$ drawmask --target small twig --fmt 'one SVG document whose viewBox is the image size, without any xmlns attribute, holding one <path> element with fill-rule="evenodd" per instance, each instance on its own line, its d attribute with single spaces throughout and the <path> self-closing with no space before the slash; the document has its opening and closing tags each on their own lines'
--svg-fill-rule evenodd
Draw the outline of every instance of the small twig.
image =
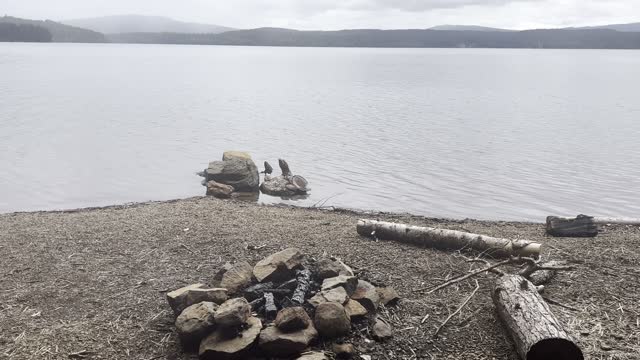
<svg viewBox="0 0 640 360">
<path fill-rule="evenodd" d="M 434 293 L 434 292 L 446 287 L 474 276 L 482 273 L 490 271 L 498 267 L 516 262 L 518 258 L 512 258 L 510 259 L 504 260 L 493 265 L 480 269 L 476 270 L 461 277 L 455 278 L 435 287 L 426 294 Z M 429 288 L 419 289 L 413 291 L 415 292 L 419 292 L 428 290 Z"/>
<path fill-rule="evenodd" d="M 475 295 L 479 288 L 480 287 L 478 282 L 476 278 L 475 282 L 476 286 L 472 293 L 468 296 L 466 300 L 462 303 L 454 313 L 450 314 L 444 322 L 438 327 L 433 336 L 435 338 L 436 338 L 441 330 L 449 321 L 452 318 L 460 312 Z"/>
<path fill-rule="evenodd" d="M 86 357 L 93 353 L 85 350 L 77 352 L 73 353 L 72 353 L 67 356 L 70 358 L 76 358 L 81 359 Z"/>
<path fill-rule="evenodd" d="M 424 315 L 426 316 L 422 319 L 421 324 L 424 324 L 428 318 L 429 318 L 430 314 L 426 314 L 428 315 Z"/>
<path fill-rule="evenodd" d="M 543 299 L 547 302 L 551 304 L 559 306 L 573 311 L 581 311 L 578 309 L 564 304 L 552 299 L 543 296 Z"/>
<path fill-rule="evenodd" d="M 184 244 L 181 243 L 180 246 L 184 248 L 190 252 L 195 255 L 197 255 L 196 252 L 195 252 Z"/>
</svg>

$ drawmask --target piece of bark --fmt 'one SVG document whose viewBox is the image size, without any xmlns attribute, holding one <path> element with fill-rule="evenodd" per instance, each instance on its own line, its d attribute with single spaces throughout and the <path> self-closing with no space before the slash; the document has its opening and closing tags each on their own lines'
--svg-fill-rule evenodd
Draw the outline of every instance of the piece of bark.
<svg viewBox="0 0 640 360">
<path fill-rule="evenodd" d="M 553 314 L 550 308 L 530 281 L 518 275 L 505 275 L 497 278 L 492 294 L 494 304 L 507 332 L 513 340 L 518 353 L 523 360 L 544 360 L 548 359 L 563 360 L 584 360 L 581 349 L 576 345 Z"/>
<path fill-rule="evenodd" d="M 291 299 L 293 303 L 301 305 L 305 302 L 308 293 L 310 289 L 311 283 L 311 275 L 312 275 L 310 271 L 306 269 L 297 272 L 297 286 L 295 290 Z"/>
<path fill-rule="evenodd" d="M 360 235 L 388 240 L 393 240 L 442 249 L 458 249 L 471 248 L 484 253 L 496 256 L 512 256 L 535 257 L 539 256 L 542 244 L 523 240 L 513 240 L 498 238 L 452 230 L 430 228 L 394 223 L 363 219 L 358 221 L 357 231 Z"/>
<path fill-rule="evenodd" d="M 598 227 L 593 217 L 585 215 L 579 215 L 575 218 L 569 218 L 553 216 L 548 216 L 546 220 L 546 230 L 547 234 L 557 237 L 594 237 L 598 235 Z"/>
<path fill-rule="evenodd" d="M 545 269 L 543 270 L 538 270 L 532 273 L 528 278 L 533 284 L 537 286 L 546 284 L 554 278 L 557 272 L 556 270 Z M 549 268 L 567 266 L 566 262 L 553 260 L 552 261 L 544 262 L 540 264 L 540 266 Z"/>
</svg>

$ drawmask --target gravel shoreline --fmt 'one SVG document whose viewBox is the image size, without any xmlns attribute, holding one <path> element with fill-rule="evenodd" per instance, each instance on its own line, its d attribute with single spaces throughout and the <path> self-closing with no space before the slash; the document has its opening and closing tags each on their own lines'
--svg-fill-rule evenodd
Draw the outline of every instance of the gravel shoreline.
<svg viewBox="0 0 640 360">
<path fill-rule="evenodd" d="M 366 335 L 356 332 L 348 340 L 375 359 L 518 359 L 513 347 L 496 316 L 489 296 L 493 275 L 487 274 L 478 278 L 481 288 L 466 308 L 447 325 L 436 340 L 431 334 L 474 288 L 474 281 L 463 282 L 435 294 L 425 295 L 413 290 L 436 284 L 479 265 L 469 264 L 455 253 L 384 241 L 377 242 L 359 237 L 355 230 L 356 220 L 364 217 L 466 231 L 500 237 L 534 240 L 543 243 L 543 258 L 570 261 L 577 270 L 561 274 L 547 286 L 545 296 L 576 310 L 551 304 L 552 309 L 589 358 L 616 359 L 640 359 L 640 228 L 630 226 L 605 226 L 601 234 L 594 239 L 552 238 L 545 236 L 543 224 L 491 221 L 433 219 L 405 214 L 368 213 L 346 210 L 328 210 L 262 205 L 200 197 L 180 200 L 62 211 L 0 214 L 0 358 L 19 359 L 68 359 L 69 355 L 85 351 L 89 359 L 189 359 L 197 357 L 182 352 L 173 328 L 173 319 L 164 297 L 165 292 L 195 282 L 210 283 L 217 269 L 227 261 L 246 260 L 253 264 L 271 253 L 290 247 L 297 247 L 304 253 L 315 258 L 338 256 L 373 282 L 394 286 L 404 299 L 398 307 L 386 309 L 384 314 L 394 326 L 395 338 L 388 342 L 367 347 L 363 340 Z M 257 250 L 247 250 L 248 245 L 265 246 Z"/>
</svg>

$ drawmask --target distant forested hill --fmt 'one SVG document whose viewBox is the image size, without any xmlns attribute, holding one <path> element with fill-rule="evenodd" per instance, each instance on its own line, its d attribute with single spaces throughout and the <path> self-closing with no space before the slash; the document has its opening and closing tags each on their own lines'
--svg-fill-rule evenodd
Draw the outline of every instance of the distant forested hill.
<svg viewBox="0 0 640 360">
<path fill-rule="evenodd" d="M 42 21 L 22 19 L 8 16 L 0 17 L 0 24 L 28 25 L 45 28 L 51 34 L 53 42 L 71 42 L 94 43 L 99 43 L 106 42 L 106 38 L 103 34 L 89 30 L 73 27 L 48 20 Z"/>
<path fill-rule="evenodd" d="M 366 30 L 316 31 L 303 31 L 275 28 L 259 28 L 259 29 L 231 31 L 218 34 L 204 34 L 134 33 L 109 36 L 111 42 L 186 44 L 265 46 L 351 47 L 396 47 L 419 48 L 453 48 L 457 47 L 478 48 L 510 48 L 593 49 L 640 49 L 640 33 L 615 31 L 606 29 L 562 29 L 515 31 L 405 30 Z"/>
<path fill-rule="evenodd" d="M 61 21 L 61 23 L 82 28 L 89 29 L 106 34 L 137 33 L 173 33 L 196 34 L 203 34 L 207 33 L 211 34 L 234 30 L 233 28 L 210 24 L 205 24 L 184 22 L 165 17 L 134 15 L 118 15 L 84 19 L 67 20 Z"/>
<path fill-rule="evenodd" d="M 52 42 L 52 34 L 46 29 L 39 26 L 24 24 L 0 23 L 0 42 Z"/>
</svg>

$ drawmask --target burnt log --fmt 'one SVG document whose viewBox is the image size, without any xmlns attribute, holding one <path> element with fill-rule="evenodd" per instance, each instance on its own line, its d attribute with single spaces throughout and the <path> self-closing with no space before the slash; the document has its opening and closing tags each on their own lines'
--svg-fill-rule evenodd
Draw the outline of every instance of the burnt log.
<svg viewBox="0 0 640 360">
<path fill-rule="evenodd" d="M 276 316 L 278 312 L 277 306 L 275 305 L 275 301 L 273 293 L 266 292 L 268 293 L 264 293 L 264 307 L 265 317 L 270 320 L 275 319 Z"/>
<path fill-rule="evenodd" d="M 598 227 L 593 217 L 585 215 L 579 215 L 575 218 L 571 218 L 552 216 L 548 216 L 546 220 L 546 230 L 547 234 L 557 237 L 594 237 L 598 235 Z"/>
<path fill-rule="evenodd" d="M 577 346 L 553 314 L 549 306 L 537 291 L 535 286 L 528 280 L 518 275 L 504 275 L 497 279 L 492 293 L 492 297 L 499 316 L 515 345 L 517 352 L 523 360 L 545 360 L 549 359 L 562 360 L 584 360 L 581 349 Z"/>
<path fill-rule="evenodd" d="M 244 290 L 243 293 L 244 296 L 247 300 L 252 301 L 258 298 L 261 298 L 265 292 L 267 290 L 275 288 L 277 286 L 272 282 L 267 282 L 265 283 L 260 283 L 249 287 Z"/>
<path fill-rule="evenodd" d="M 446 249 L 464 249 L 469 248 L 496 256 L 508 256 L 539 257 L 541 244 L 534 242 L 522 240 L 512 240 L 481 235 L 459 231 L 416 226 L 371 220 L 358 220 L 357 231 L 360 235 L 379 239 L 392 240 L 430 247 Z"/>
<path fill-rule="evenodd" d="M 311 278 L 312 274 L 309 270 L 305 269 L 306 270 L 301 270 L 297 272 L 297 286 L 295 290 L 291 299 L 293 303 L 301 305 L 305 302 L 306 298 L 311 286 Z"/>
</svg>

